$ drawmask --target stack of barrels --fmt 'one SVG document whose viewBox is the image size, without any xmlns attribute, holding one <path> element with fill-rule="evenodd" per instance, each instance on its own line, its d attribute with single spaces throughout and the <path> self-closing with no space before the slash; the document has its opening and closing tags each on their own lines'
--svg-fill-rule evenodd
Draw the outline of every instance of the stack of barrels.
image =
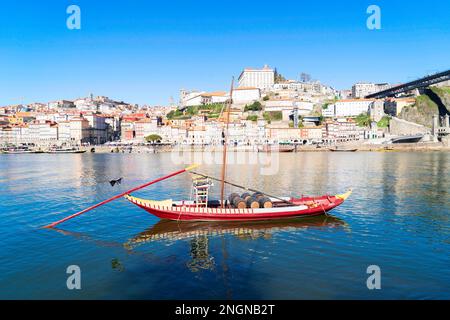
<svg viewBox="0 0 450 320">
<path fill-rule="evenodd" d="M 236 193 L 232 193 L 228 198 L 231 205 L 234 208 L 242 209 L 247 208 L 272 208 L 273 206 L 272 201 L 261 193 L 257 192 L 252 194 L 248 193 L 244 193 L 240 195 Z"/>
</svg>

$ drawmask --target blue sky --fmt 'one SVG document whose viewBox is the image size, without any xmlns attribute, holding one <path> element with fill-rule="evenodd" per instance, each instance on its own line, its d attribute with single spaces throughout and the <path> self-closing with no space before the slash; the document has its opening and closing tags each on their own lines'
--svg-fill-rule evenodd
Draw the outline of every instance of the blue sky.
<svg viewBox="0 0 450 320">
<path fill-rule="evenodd" d="M 140 104 L 168 104 L 171 95 L 177 101 L 179 89 L 228 90 L 232 76 L 238 76 L 243 67 L 260 67 L 265 64 L 275 67 L 286 77 L 296 79 L 302 71 L 310 73 L 312 77 L 340 89 L 349 88 L 354 82 L 365 81 L 398 83 L 408 81 L 426 74 L 450 69 L 450 2 L 437 0 L 419 1 L 392 0 L 295 1 L 170 1 L 130 0 L 126 1 L 86 0 L 37 1 L 5 1 L 0 4 L 0 105 L 75 98 L 93 93 Z M 76 3 L 81 9 L 81 30 L 69 30 L 66 26 L 66 7 Z M 381 8 L 382 30 L 371 30 L 366 28 L 367 6 L 375 4 Z"/>
</svg>

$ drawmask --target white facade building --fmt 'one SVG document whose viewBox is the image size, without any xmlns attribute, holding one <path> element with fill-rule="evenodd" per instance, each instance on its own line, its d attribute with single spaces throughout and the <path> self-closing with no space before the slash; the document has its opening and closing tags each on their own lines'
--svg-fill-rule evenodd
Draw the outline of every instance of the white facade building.
<svg viewBox="0 0 450 320">
<path fill-rule="evenodd" d="M 348 100 L 343 100 L 337 101 L 334 105 L 334 109 L 335 117 L 355 117 L 363 113 L 368 113 L 370 108 L 371 104 L 373 104 L 375 100 L 371 99 L 352 99 Z M 328 108 L 332 108 L 331 104 Z"/>
<path fill-rule="evenodd" d="M 243 70 L 238 79 L 239 83 L 239 87 L 254 87 L 265 90 L 269 89 L 273 86 L 275 81 L 274 76 L 274 70 L 266 65 L 261 69 L 257 69 L 247 68 Z"/>
<path fill-rule="evenodd" d="M 335 109 L 335 105 L 333 104 L 331 104 L 326 107 L 327 108 L 322 108 L 322 116 L 325 117 L 334 117 L 336 116 Z"/>
<path fill-rule="evenodd" d="M 355 98 L 364 98 L 369 95 L 378 92 L 389 89 L 391 86 L 387 83 L 376 84 L 374 83 L 357 83 L 352 86 L 352 97 Z"/>
<path fill-rule="evenodd" d="M 251 102 L 259 100 L 261 97 L 261 93 L 259 88 L 253 87 L 241 87 L 243 88 L 238 88 L 234 89 L 232 93 L 232 97 L 233 103 L 239 104 Z"/>
</svg>

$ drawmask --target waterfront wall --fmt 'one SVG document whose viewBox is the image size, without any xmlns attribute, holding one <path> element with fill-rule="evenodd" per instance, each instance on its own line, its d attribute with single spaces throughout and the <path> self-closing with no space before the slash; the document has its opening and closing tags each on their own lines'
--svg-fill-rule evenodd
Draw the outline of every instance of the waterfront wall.
<svg viewBox="0 0 450 320">
<path fill-rule="evenodd" d="M 393 117 L 390 122 L 389 127 L 390 125 L 390 134 L 393 135 L 406 135 L 425 134 L 430 132 L 430 129 L 422 125 L 411 122 L 401 119 L 394 117 Z"/>
</svg>

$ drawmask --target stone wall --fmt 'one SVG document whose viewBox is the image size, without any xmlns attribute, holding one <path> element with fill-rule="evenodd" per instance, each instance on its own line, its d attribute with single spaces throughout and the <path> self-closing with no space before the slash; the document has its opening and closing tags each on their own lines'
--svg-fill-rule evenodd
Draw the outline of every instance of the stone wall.
<svg viewBox="0 0 450 320">
<path fill-rule="evenodd" d="M 431 131 L 430 130 L 430 129 L 422 125 L 421 125 L 401 119 L 394 117 L 393 117 L 390 122 L 389 126 L 390 130 L 390 134 L 395 135 L 408 135 L 425 134 Z"/>
</svg>

